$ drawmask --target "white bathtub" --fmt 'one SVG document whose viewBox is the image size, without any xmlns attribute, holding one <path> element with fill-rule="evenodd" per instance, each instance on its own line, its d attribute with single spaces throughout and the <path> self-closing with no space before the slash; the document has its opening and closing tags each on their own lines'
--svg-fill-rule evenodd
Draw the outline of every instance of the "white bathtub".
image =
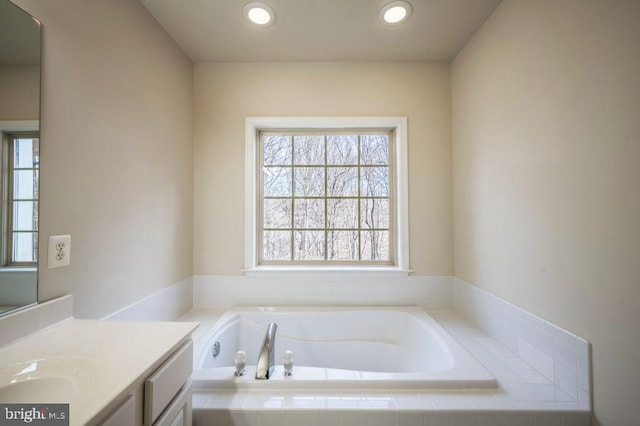
<svg viewBox="0 0 640 426">
<path fill-rule="evenodd" d="M 496 386 L 495 378 L 473 358 L 434 320 L 422 308 L 306 308 L 250 308 L 227 311 L 196 346 L 193 379 L 194 389 L 210 389 L 233 388 L 374 389 L 381 388 L 406 389 L 487 388 Z M 256 380 L 254 376 L 258 353 L 263 341 L 267 326 L 271 321 L 278 324 L 275 348 L 276 371 L 269 380 Z M 234 376 L 234 355 L 239 349 L 247 353 L 247 373 L 240 377 Z M 286 349 L 295 352 L 294 375 L 283 376 L 282 355 Z M 220 342 L 220 354 L 213 358 L 213 344 Z"/>
</svg>

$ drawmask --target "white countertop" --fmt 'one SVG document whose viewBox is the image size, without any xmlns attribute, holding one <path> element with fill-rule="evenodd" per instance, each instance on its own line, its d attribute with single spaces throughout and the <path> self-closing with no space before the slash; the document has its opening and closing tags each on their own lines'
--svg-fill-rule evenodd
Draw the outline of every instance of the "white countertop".
<svg viewBox="0 0 640 426">
<path fill-rule="evenodd" d="M 137 380 L 151 373 L 160 359 L 176 350 L 183 341 L 189 338 L 199 324 L 191 322 L 145 322 L 82 320 L 70 318 L 0 348 L 0 385 L 5 385 L 14 380 L 31 380 L 43 377 L 71 377 L 73 389 L 70 405 L 70 424 L 85 424 L 124 392 Z M 56 402 L 52 401 L 23 401 L 29 403 Z"/>
</svg>

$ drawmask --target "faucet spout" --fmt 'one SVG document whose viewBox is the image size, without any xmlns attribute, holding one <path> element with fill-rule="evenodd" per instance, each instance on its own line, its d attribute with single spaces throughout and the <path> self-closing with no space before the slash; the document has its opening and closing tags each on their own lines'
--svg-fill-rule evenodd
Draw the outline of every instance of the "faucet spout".
<svg viewBox="0 0 640 426">
<path fill-rule="evenodd" d="M 268 379 L 273 375 L 273 371 L 275 367 L 274 361 L 275 343 L 277 324 L 272 322 L 268 326 L 257 363 L 255 379 L 264 380 Z"/>
</svg>

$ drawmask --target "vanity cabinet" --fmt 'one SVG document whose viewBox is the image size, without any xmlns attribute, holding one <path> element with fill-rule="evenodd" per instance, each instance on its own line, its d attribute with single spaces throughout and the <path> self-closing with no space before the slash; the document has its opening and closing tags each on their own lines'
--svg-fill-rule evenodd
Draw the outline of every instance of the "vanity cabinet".
<svg viewBox="0 0 640 426">
<path fill-rule="evenodd" d="M 190 339 L 176 351 L 172 356 L 145 381 L 144 390 L 144 426 L 167 426 L 178 425 L 191 426 L 191 398 L 192 394 L 190 377 L 193 369 L 193 344 Z"/>
<path fill-rule="evenodd" d="M 193 360 L 193 342 L 189 339 L 148 376 L 136 381 L 122 401 L 96 424 L 106 426 L 192 426 L 192 390 L 190 377 L 192 372 Z"/>
<path fill-rule="evenodd" d="M 163 413 L 153 424 L 155 426 L 192 426 L 192 394 L 190 380 L 183 388 Z"/>
</svg>

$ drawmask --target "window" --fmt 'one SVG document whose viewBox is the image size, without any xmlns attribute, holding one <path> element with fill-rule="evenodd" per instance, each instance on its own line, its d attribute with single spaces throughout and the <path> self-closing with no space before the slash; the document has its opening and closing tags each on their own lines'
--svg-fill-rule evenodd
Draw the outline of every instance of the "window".
<svg viewBox="0 0 640 426">
<path fill-rule="evenodd" d="M 287 262 L 317 262 L 391 264 L 393 251 L 389 233 L 390 215 L 390 155 L 393 139 L 392 132 L 363 130 L 337 131 L 260 132 L 261 175 L 259 204 L 261 223 L 258 240 L 261 247 L 258 251 L 260 264 Z"/>
<path fill-rule="evenodd" d="M 247 249 L 246 256 L 247 270 L 281 267 L 292 268 L 363 267 L 408 269 L 406 206 L 406 118 L 257 118 L 247 118 L 247 214 L 246 219 Z"/>
<path fill-rule="evenodd" d="M 2 215 L 4 235 L 3 242 L 4 266 L 35 266 L 38 259 L 38 222 L 39 158 L 39 135 L 35 133 L 3 133 L 3 173 L 2 177 L 3 211 Z"/>
</svg>

